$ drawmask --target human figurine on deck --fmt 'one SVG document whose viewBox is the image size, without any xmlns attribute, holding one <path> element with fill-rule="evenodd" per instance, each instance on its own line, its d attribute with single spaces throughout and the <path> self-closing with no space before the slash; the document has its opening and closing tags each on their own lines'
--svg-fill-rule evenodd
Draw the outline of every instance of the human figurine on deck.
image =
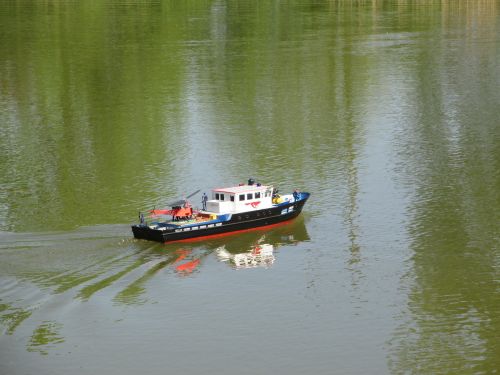
<svg viewBox="0 0 500 375">
<path fill-rule="evenodd" d="M 203 193 L 202 198 L 202 206 L 203 211 L 206 211 L 207 205 L 208 195 L 207 197 L 206 193 Z"/>
</svg>

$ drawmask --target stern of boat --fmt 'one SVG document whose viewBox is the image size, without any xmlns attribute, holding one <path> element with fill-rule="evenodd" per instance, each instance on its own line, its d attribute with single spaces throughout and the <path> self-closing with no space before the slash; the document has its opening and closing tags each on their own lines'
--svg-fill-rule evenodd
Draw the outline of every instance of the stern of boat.
<svg viewBox="0 0 500 375">
<path fill-rule="evenodd" d="M 132 230 L 134 237 L 134 238 L 141 239 L 149 240 L 159 242 L 164 242 L 164 232 L 160 230 L 150 228 L 149 226 L 138 224 L 140 225 L 132 225 Z"/>
</svg>

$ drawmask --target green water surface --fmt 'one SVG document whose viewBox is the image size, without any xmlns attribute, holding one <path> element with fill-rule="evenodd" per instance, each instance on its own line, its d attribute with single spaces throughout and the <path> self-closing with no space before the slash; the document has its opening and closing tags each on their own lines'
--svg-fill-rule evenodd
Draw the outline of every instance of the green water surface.
<svg viewBox="0 0 500 375">
<path fill-rule="evenodd" d="M 0 375 L 23 374 L 494 374 L 500 371 L 500 2 L 487 0 L 315 1 L 171 1 L 153 0 L 47 1 L 3 0 L 0 6 Z M 129 225 L 137 220 L 137 211 L 157 207 L 195 191 L 237 184 L 251 176 L 288 192 L 296 188 L 312 194 L 299 220 L 275 228 L 187 244 L 159 244 L 133 240 Z M 201 194 L 192 201 L 200 206 Z"/>
</svg>

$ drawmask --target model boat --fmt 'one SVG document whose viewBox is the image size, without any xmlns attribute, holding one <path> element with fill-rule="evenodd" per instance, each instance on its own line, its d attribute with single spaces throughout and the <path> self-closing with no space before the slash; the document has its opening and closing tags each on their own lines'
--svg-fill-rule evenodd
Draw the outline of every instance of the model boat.
<svg viewBox="0 0 500 375">
<path fill-rule="evenodd" d="M 210 199 L 205 193 L 202 200 L 203 208 L 198 210 L 194 209 L 188 199 L 199 191 L 184 199 L 171 203 L 167 209 L 152 209 L 145 215 L 140 212 L 139 217 L 140 222 L 131 227 L 135 238 L 161 242 L 166 242 L 184 240 L 209 236 L 213 236 L 268 226 L 293 219 L 299 215 L 310 195 L 309 193 L 296 190 L 292 193 L 282 195 L 273 186 L 256 183 L 253 179 L 249 179 L 247 184 L 241 184 L 229 187 L 212 189 Z"/>
</svg>

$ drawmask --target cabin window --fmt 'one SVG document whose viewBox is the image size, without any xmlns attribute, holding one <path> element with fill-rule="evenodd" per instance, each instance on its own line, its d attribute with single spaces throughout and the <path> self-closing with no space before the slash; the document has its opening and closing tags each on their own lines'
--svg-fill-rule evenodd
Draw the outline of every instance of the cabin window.
<svg viewBox="0 0 500 375">
<path fill-rule="evenodd" d="M 215 199 L 218 200 L 220 199 L 219 193 L 216 193 L 215 195 Z"/>
<path fill-rule="evenodd" d="M 223 201 L 224 201 L 224 194 L 220 194 L 220 200 Z"/>
<path fill-rule="evenodd" d="M 260 192 L 256 192 L 255 194 L 255 198 L 258 199 L 261 197 L 261 193 Z"/>
<path fill-rule="evenodd" d="M 253 194 L 252 193 L 248 193 L 247 195 L 247 199 L 249 200 L 253 199 Z"/>
<path fill-rule="evenodd" d="M 230 201 L 234 202 L 235 198 L 234 195 L 230 195 Z"/>
<path fill-rule="evenodd" d="M 244 194 L 240 194 L 239 197 L 239 201 L 244 201 L 245 199 L 245 195 Z"/>
</svg>

